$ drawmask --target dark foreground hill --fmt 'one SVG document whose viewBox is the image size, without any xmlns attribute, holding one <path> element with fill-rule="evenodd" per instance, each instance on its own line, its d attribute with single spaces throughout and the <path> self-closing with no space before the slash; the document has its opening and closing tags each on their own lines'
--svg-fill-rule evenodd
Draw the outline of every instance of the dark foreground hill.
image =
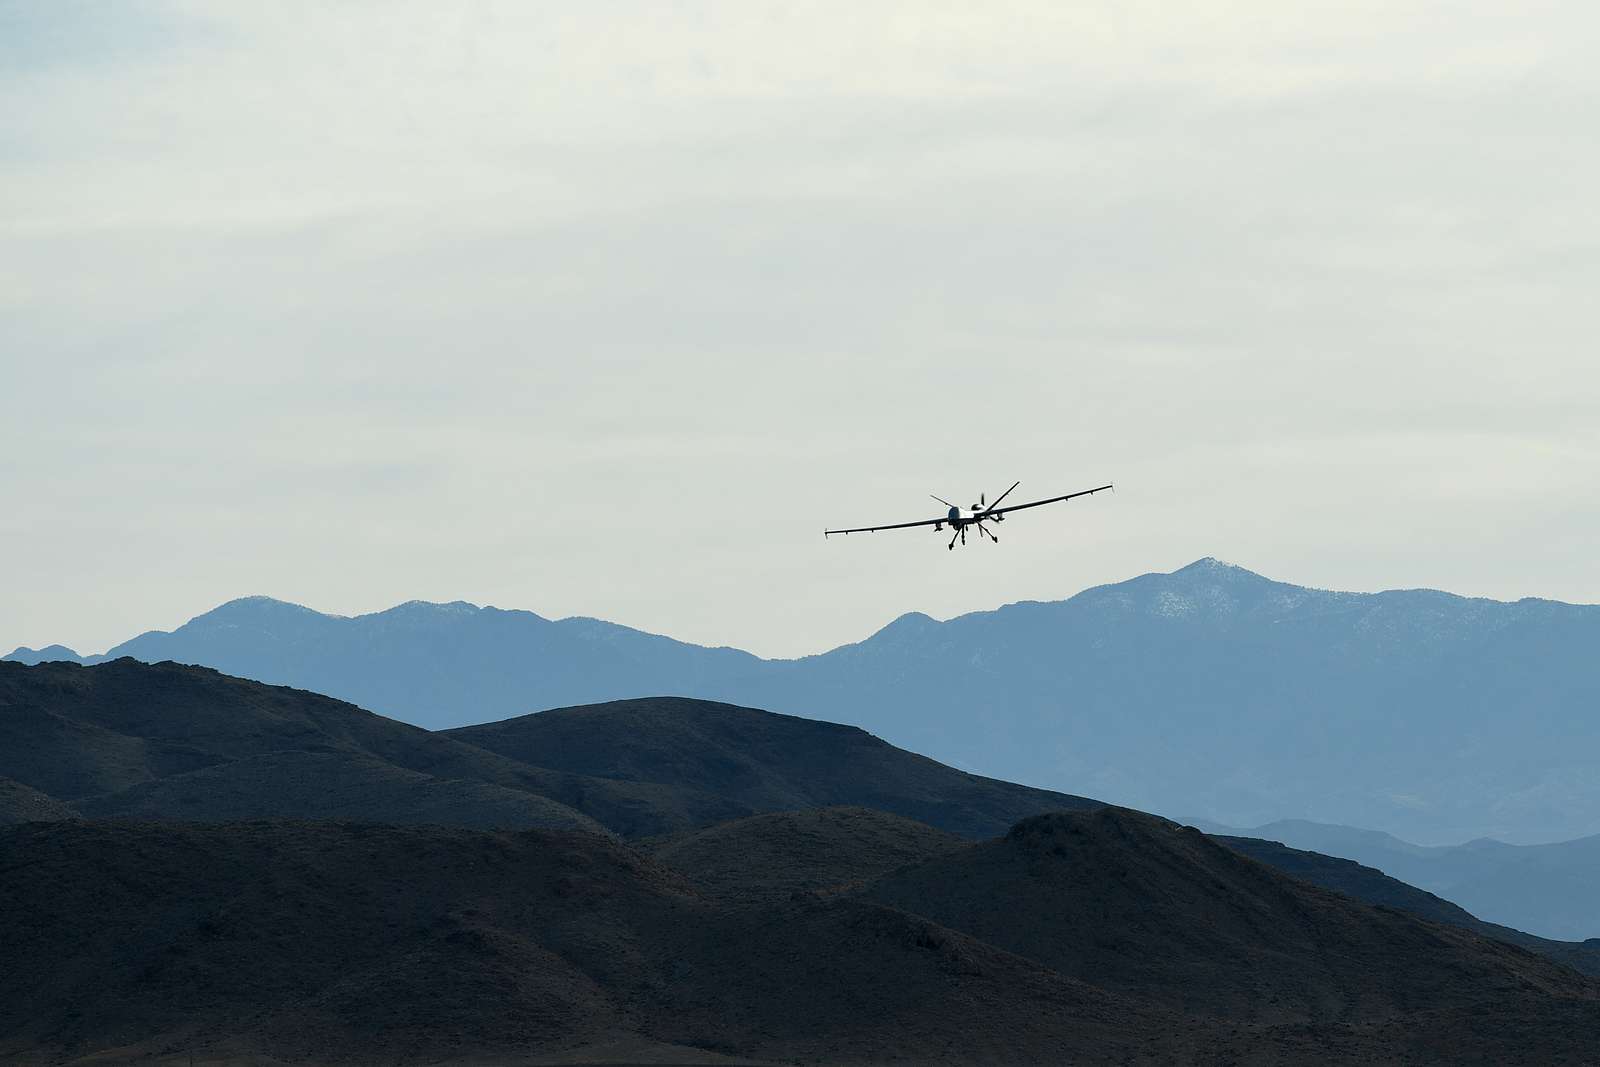
<svg viewBox="0 0 1600 1067">
<path fill-rule="evenodd" d="M 1224 1036 L 1057 975 L 1030 961 L 908 915 L 855 899 L 785 902 L 757 910 L 720 907 L 699 896 L 687 881 L 599 836 L 312 824 L 242 824 L 224 828 L 66 823 L 1 830 L 0 907 L 31 920 L 0 944 L 0 1058 L 9 1063 L 45 1061 L 113 1048 L 131 1060 L 149 1053 L 258 1054 L 320 1062 L 421 1062 L 541 1053 L 626 1039 L 771 1059 L 837 1062 L 1040 1062 L 1066 1056 L 1168 1058 Z"/>
<path fill-rule="evenodd" d="M 558 710 L 447 734 L 431 733 L 316 694 L 227 677 L 209 669 L 122 660 L 90 667 L 61 662 L 32 666 L 0 661 L 0 821 L 75 815 L 209 821 L 271 817 L 328 818 L 477 827 L 606 829 L 629 836 L 668 833 L 768 811 L 847 803 L 878 808 L 972 837 L 994 835 L 1028 813 L 1093 806 L 1093 801 L 974 776 L 895 748 L 857 728 L 674 697 Z"/>
<path fill-rule="evenodd" d="M 970 841 L 906 818 L 865 808 L 833 807 L 760 815 L 639 843 L 656 861 L 689 877 L 703 890 L 728 899 L 785 898 L 797 893 L 836 894 L 853 890 L 897 868 L 966 848 Z"/>
<path fill-rule="evenodd" d="M 202 820 L 273 817 L 357 818 L 383 821 L 600 830 L 592 819 L 542 794 L 558 789 L 557 778 L 323 696 L 227 677 L 202 668 L 121 660 L 89 668 L 60 662 L 31 667 L 0 662 L 0 774 L 80 815 Z"/>
<path fill-rule="evenodd" d="M 900 868 L 961 851 L 971 843 L 908 819 L 862 808 L 830 808 L 756 816 L 640 843 L 659 862 L 687 876 L 703 889 L 728 899 L 785 896 L 797 892 L 829 894 L 850 891 Z M 1299 880 L 1371 905 L 1402 911 L 1431 922 L 1455 926 L 1538 953 L 1591 976 L 1600 977 L 1600 940 L 1581 942 L 1554 941 L 1481 920 L 1452 902 L 1350 861 L 1286 847 L 1278 842 L 1244 838 L 1212 837 L 1217 842 Z"/>
<path fill-rule="evenodd" d="M 716 797 L 741 807 L 739 814 L 840 805 L 872 807 L 968 836 L 992 836 L 1027 814 L 1048 810 L 1076 810 L 1100 806 L 1093 800 L 1016 785 L 959 771 L 922 756 L 900 750 L 858 728 L 710 702 L 676 698 L 652 698 L 554 710 L 448 732 L 444 735 L 526 763 L 592 778 L 654 784 Z"/>
<path fill-rule="evenodd" d="M 1600 749 L 1600 607 L 1528 599 L 1509 604 L 1418 589 L 1359 595 L 1299 587 L 1206 558 L 1170 574 L 1148 574 L 1054 602 L 1024 602 L 943 621 L 908 613 L 862 641 L 798 660 L 766 661 L 734 650 L 701 648 L 590 619 L 551 620 L 467 604 L 412 604 L 358 618 L 339 618 L 263 598 L 231 602 L 168 633 L 147 632 L 109 655 L 204 664 L 232 674 L 324 692 L 432 728 L 482 722 L 551 707 L 665 693 L 730 702 L 857 725 L 898 745 L 974 771 L 1041 786 L 1069 789 L 1146 810 L 1196 815 L 1246 827 L 1295 813 L 1330 822 L 1382 826 L 1419 840 L 1577 838 L 1600 827 L 1600 781 L 1584 753 Z M 70 655 L 56 649 L 16 656 Z"/>
<path fill-rule="evenodd" d="M 0 938 L 0 1061 L 25 1065 L 94 1056 L 98 1062 L 262 1057 L 323 1063 L 519 1062 L 581 1048 L 690 1049 L 777 1063 L 1581 1063 L 1600 1022 L 1600 986 L 1534 954 L 1314 889 L 1159 819 L 1111 811 L 1040 817 L 985 845 L 926 841 L 931 857 L 855 888 L 731 898 L 600 835 L 297 823 L 202 825 L 59 822 L 0 828 L 0 914 L 29 917 Z M 893 830 L 830 817 L 799 829 L 840 842 L 869 841 L 863 871 L 877 863 Z"/>
<path fill-rule="evenodd" d="M 1042 815 L 1025 820 L 1004 837 L 891 874 L 867 892 L 867 897 L 1039 960 L 1058 972 L 1188 1013 L 1260 1023 L 1320 1022 L 1381 1023 L 1409 1014 L 1426 998 L 1430 1011 L 1469 1013 L 1486 1004 L 1582 994 L 1595 984 L 1530 952 L 1294 881 L 1189 828 L 1117 808 L 1076 815 Z"/>
</svg>

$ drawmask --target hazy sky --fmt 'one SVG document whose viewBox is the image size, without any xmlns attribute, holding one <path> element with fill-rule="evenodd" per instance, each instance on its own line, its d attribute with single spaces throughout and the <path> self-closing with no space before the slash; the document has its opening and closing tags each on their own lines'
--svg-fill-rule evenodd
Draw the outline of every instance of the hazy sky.
<svg viewBox="0 0 1600 1067">
<path fill-rule="evenodd" d="M 0 0 L 0 650 L 61 640 L 87 652 L 254 592 L 348 614 L 422 597 L 601 616 L 695 641 L 794 655 L 857 639 L 907 609 L 942 616 L 1081 589 L 1214 554 L 1287 581 L 1352 589 L 1429 585 L 1475 594 L 1600 601 L 1600 355 L 1598 351 L 1600 7 L 1581 2 L 860 4 L 83 3 Z M 1020 499 L 1114 481 L 1118 492 L 1017 517 L 993 544 L 950 553 L 931 531 L 823 540 L 824 525 L 916 519 L 1021 478 Z"/>
</svg>

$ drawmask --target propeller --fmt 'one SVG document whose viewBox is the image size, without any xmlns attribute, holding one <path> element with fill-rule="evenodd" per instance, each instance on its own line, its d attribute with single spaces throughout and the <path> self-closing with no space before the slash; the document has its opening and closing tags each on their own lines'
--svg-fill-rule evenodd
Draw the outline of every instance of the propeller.
<svg viewBox="0 0 1600 1067">
<path fill-rule="evenodd" d="M 984 509 L 986 513 L 992 511 L 999 506 L 1004 499 L 1021 484 L 1018 480 L 995 500 L 994 504 L 988 506 Z"/>
</svg>

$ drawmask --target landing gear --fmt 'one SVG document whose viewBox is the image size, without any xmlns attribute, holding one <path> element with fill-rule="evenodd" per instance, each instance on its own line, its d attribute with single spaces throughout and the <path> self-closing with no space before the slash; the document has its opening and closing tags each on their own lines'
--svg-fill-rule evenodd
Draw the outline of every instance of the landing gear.
<svg viewBox="0 0 1600 1067">
<path fill-rule="evenodd" d="M 958 540 L 964 547 L 967 541 L 966 534 L 967 525 L 975 526 L 981 536 L 998 543 L 998 538 L 979 522 L 964 523 L 953 527 L 952 537 L 947 545 L 947 550 L 953 550 Z"/>
</svg>

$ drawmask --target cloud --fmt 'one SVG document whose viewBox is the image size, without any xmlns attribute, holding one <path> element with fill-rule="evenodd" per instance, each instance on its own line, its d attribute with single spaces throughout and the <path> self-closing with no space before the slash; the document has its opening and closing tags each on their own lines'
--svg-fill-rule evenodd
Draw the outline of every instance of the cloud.
<svg viewBox="0 0 1600 1067">
<path fill-rule="evenodd" d="M 33 563 L 0 614 L 13 643 L 103 645 L 250 589 L 347 612 L 423 595 L 609 616 L 689 638 L 793 654 L 857 636 L 912 607 L 940 614 L 1041 597 L 1214 553 L 1318 586 L 1444 585 L 1466 592 L 1596 599 L 1582 547 L 1594 526 L 1599 390 L 1585 308 L 1600 262 L 1592 195 L 1600 153 L 1582 132 L 1596 80 L 1580 47 L 1600 17 L 1580 4 L 1475 4 L 971 5 L 878 5 L 147 5 L 89 29 L 88 8 L 1 8 L 28 58 L 1 73 L 0 174 L 0 236 L 1 486 L 33 519 L 0 527 L 0 551 Z M 936 558 L 919 543 L 824 545 L 822 525 L 914 513 L 927 491 L 969 494 L 1017 479 L 1041 491 L 1115 479 L 1118 498 L 1015 530 L 1002 553 Z"/>
</svg>

